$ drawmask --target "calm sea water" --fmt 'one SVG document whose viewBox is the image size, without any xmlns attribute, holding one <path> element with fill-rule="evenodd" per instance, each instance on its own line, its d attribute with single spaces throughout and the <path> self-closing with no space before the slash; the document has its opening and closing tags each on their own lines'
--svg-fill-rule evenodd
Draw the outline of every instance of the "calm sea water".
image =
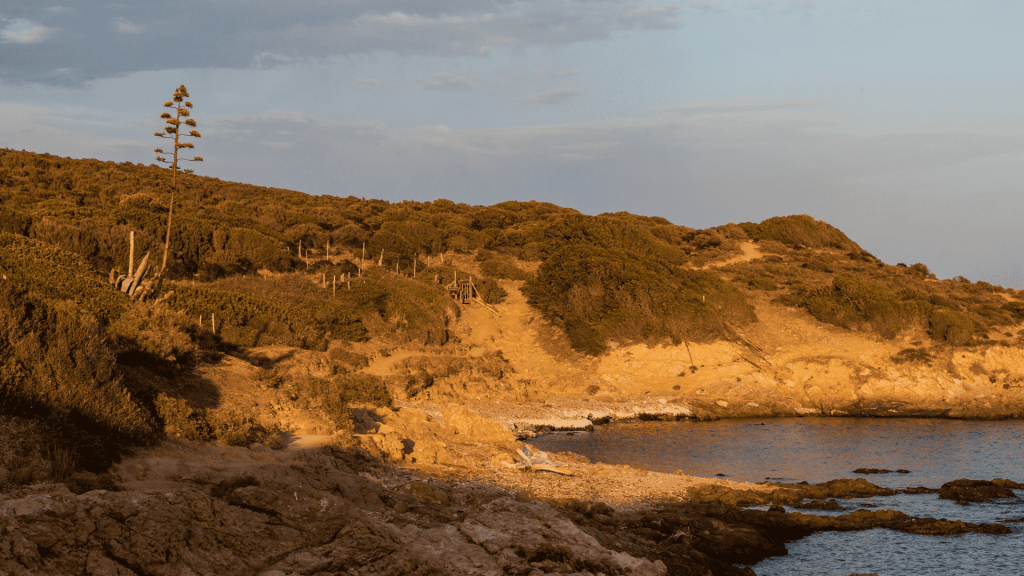
<svg viewBox="0 0 1024 576">
<path fill-rule="evenodd" d="M 690 475 L 721 476 L 742 481 L 824 482 L 830 479 L 864 477 L 875 484 L 895 488 L 922 486 L 935 488 L 956 478 L 1024 480 L 1024 421 L 974 422 L 952 420 L 797 418 L 769 420 L 729 420 L 713 422 L 638 422 L 597 427 L 593 433 L 554 433 L 530 441 L 539 449 L 551 452 L 570 451 L 587 456 L 590 460 L 667 472 L 682 470 Z M 937 537 L 909 535 L 886 530 L 818 534 L 788 545 L 789 556 L 769 559 L 753 567 L 758 575 L 847 575 L 853 573 L 877 573 L 881 575 L 1024 575 L 1024 522 L 1009 524 L 1014 534 Z M 1024 517 L 1024 504 L 1015 501 L 960 506 L 932 495 L 905 495 L 894 497 L 845 501 L 851 509 L 864 505 L 895 509 L 914 515 L 987 523 Z M 910 469 L 910 474 L 855 475 L 854 468 Z"/>
</svg>

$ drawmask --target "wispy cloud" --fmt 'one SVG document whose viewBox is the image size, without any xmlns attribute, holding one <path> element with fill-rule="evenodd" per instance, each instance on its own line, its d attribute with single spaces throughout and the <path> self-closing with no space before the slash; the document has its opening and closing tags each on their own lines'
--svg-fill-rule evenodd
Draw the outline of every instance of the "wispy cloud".
<svg viewBox="0 0 1024 576">
<path fill-rule="evenodd" d="M 691 7 L 695 9 L 707 12 L 727 12 L 726 7 L 720 3 L 709 0 L 699 0 L 692 3 Z"/>
<path fill-rule="evenodd" d="M 144 29 L 140 26 L 131 22 L 125 18 L 121 17 L 118 17 L 113 20 L 114 27 L 121 33 L 134 34 L 140 34 Z"/>
<path fill-rule="evenodd" d="M 559 69 L 552 67 L 546 67 L 539 72 L 539 75 L 546 78 L 555 79 L 577 75 L 583 72 L 578 68 L 571 68 Z"/>
<path fill-rule="evenodd" d="M 0 38 L 5 42 L 10 43 L 31 44 L 40 42 L 50 37 L 53 33 L 54 29 L 34 23 L 26 19 L 19 18 L 12 21 L 0 32 Z"/>
<path fill-rule="evenodd" d="M 717 114 L 742 113 L 800 109 L 824 106 L 837 103 L 841 99 L 833 98 L 817 98 L 815 99 L 795 99 L 779 100 L 775 99 L 757 100 L 732 100 L 705 102 L 689 102 L 651 107 L 654 110 L 669 113 L 694 114 Z"/>
<path fill-rule="evenodd" d="M 291 0 L 286 3 L 260 2 L 257 9 L 244 0 L 177 0 L 175 10 L 189 15 L 188 27 L 172 32 L 188 48 L 190 66 L 199 69 L 268 67 L 335 57 L 381 53 L 449 58 L 482 57 L 496 50 L 543 46 L 550 47 L 610 39 L 614 33 L 628 31 L 639 32 L 680 28 L 683 5 L 636 0 L 499 0 L 484 3 L 465 0 L 434 0 L 426 3 L 407 0 L 354 0 L 333 3 L 322 0 Z M 121 9 L 106 5 L 88 10 L 49 10 L 41 7 L 19 9 L 17 20 L 0 32 L 2 42 L 30 44 L 41 41 L 58 29 L 64 34 L 62 47 L 73 55 L 73 61 L 44 50 L 5 55 L 6 62 L 0 63 L 0 79 L 14 82 L 75 83 L 139 72 L 180 68 L 180 56 L 163 49 L 172 39 L 172 33 L 164 24 L 167 17 L 164 5 L 150 0 Z M 95 33 L 112 26 L 122 34 L 108 35 Z M 56 68 L 72 68 L 72 74 L 51 75 Z M 13 13 L 0 6 L 0 16 Z"/>
<path fill-rule="evenodd" d="M 582 95 L 593 91 L 593 87 L 586 84 L 576 83 L 564 86 L 551 90 L 519 98 L 513 104 L 517 106 L 526 105 L 548 105 L 564 103 L 575 99 Z"/>
<path fill-rule="evenodd" d="M 437 73 L 429 77 L 416 79 L 425 90 L 451 90 L 462 91 L 471 90 L 484 84 L 486 82 L 479 76 L 472 73 L 452 72 Z"/>
<path fill-rule="evenodd" d="M 663 4 L 636 6 L 627 10 L 620 20 L 626 25 L 652 30 L 677 28 L 681 23 L 681 15 L 684 9 L 678 4 Z"/>
<path fill-rule="evenodd" d="M 747 6 L 754 12 L 762 12 L 770 16 L 778 18 L 789 19 L 799 16 L 812 16 L 817 9 L 817 4 L 815 0 L 761 0 L 751 3 Z"/>
<path fill-rule="evenodd" d="M 357 78 L 353 87 L 353 90 L 360 91 L 364 91 L 369 90 L 375 87 L 383 84 L 383 82 L 375 79 Z"/>
</svg>

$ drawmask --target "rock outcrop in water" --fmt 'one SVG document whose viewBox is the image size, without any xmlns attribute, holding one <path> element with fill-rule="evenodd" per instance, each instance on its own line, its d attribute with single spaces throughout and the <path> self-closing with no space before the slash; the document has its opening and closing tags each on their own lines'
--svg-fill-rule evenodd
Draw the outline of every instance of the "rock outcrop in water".
<svg viewBox="0 0 1024 576">
<path fill-rule="evenodd" d="M 973 502 L 986 502 L 996 499 L 1017 498 L 1012 489 L 1023 489 L 1024 485 L 1010 480 L 1002 479 L 996 479 L 992 481 L 959 479 L 943 484 L 939 491 L 939 498 L 953 500 L 960 504 L 967 504 Z"/>
</svg>

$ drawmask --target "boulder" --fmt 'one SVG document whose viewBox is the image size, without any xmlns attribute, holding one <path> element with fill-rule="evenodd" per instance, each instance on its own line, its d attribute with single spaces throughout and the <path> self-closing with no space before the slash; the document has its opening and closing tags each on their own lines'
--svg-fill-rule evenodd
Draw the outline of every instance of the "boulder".
<svg viewBox="0 0 1024 576">
<path fill-rule="evenodd" d="M 944 484 L 940 487 L 939 498 L 943 499 L 954 500 L 960 503 L 979 502 L 986 502 L 993 499 L 1012 498 L 1016 497 L 1011 487 L 1003 483 L 998 483 L 991 481 L 980 480 L 958 479 Z"/>
<path fill-rule="evenodd" d="M 451 406 L 442 411 L 442 416 L 447 424 L 455 429 L 456 434 L 455 441 L 461 443 L 502 444 L 514 443 L 516 439 L 512 432 L 499 422 L 485 418 L 465 406 Z"/>
</svg>

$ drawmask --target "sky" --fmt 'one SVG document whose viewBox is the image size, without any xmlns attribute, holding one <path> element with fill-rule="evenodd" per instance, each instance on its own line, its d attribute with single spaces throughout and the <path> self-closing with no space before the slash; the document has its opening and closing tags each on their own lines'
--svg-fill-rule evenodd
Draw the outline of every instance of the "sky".
<svg viewBox="0 0 1024 576">
<path fill-rule="evenodd" d="M 198 174 L 315 194 L 426 201 L 441 198 L 484 206 L 508 200 L 545 200 L 589 214 L 623 211 L 665 217 L 674 223 L 697 228 L 803 213 L 830 222 L 887 264 L 925 262 L 941 279 L 958 275 L 1024 289 L 1024 106 L 1024 3 L 1018 1 L 870 0 L 689 0 L 674 2 L 619 0 L 138 0 L 125 4 L 86 0 L 5 0 L 0 5 L 0 147 L 75 157 L 152 164 L 163 104 L 180 84 L 188 86 L 201 138 L 194 149 L 206 162 L 190 164 Z"/>
</svg>

